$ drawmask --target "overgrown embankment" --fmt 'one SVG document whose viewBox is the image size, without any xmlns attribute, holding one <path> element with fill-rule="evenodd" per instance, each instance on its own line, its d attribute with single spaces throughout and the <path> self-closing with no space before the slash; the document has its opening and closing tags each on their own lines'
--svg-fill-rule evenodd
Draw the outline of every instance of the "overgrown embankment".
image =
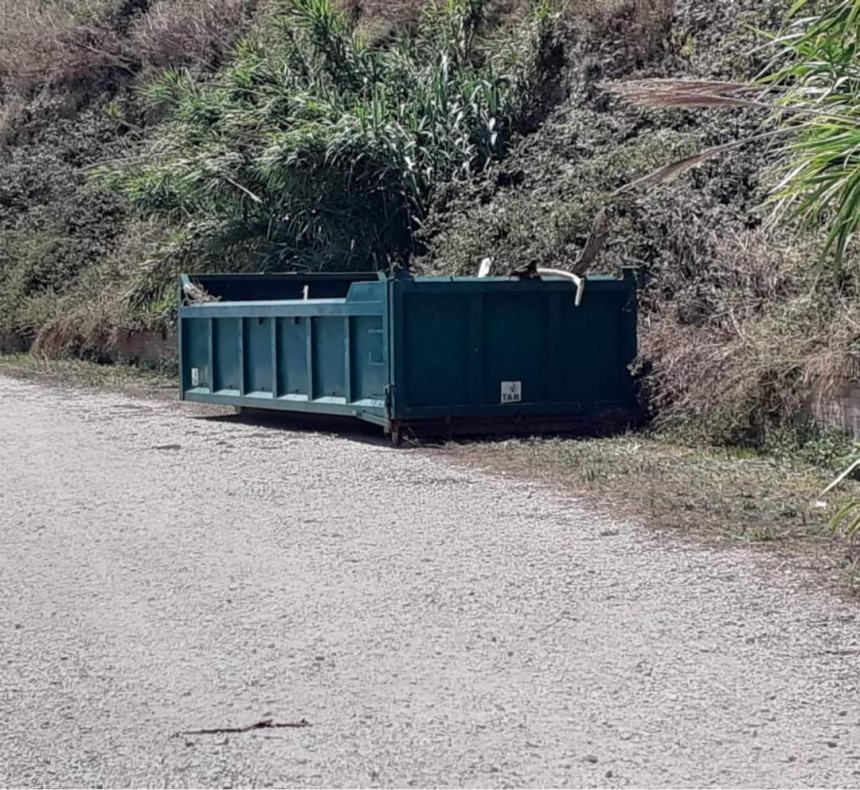
<svg viewBox="0 0 860 790">
<path fill-rule="evenodd" d="M 406 263 L 422 271 L 471 272 L 487 256 L 501 273 L 528 261 L 568 267 L 580 256 L 595 215 L 605 209 L 609 218 L 607 243 L 596 269 L 638 263 L 648 272 L 641 323 L 642 361 L 649 396 L 661 421 L 713 442 L 767 444 L 787 426 L 803 432 L 813 398 L 839 379 L 860 353 L 860 266 L 853 250 L 839 268 L 820 263 L 821 239 L 813 232 L 768 223 L 767 196 L 778 178 L 783 151 L 762 139 L 669 181 L 616 194 L 616 190 L 675 158 L 755 134 L 767 118 L 750 110 L 711 112 L 635 108 L 606 89 L 611 83 L 647 77 L 749 80 L 757 75 L 771 57 L 760 34 L 781 27 L 788 4 L 757 0 L 616 0 L 534 3 L 515 0 L 387 3 L 351 0 L 342 15 L 326 0 L 67 0 L 47 6 L 34 0 L 0 1 L 0 331 L 15 332 L 48 353 L 105 359 L 120 330 L 170 324 L 175 272 L 184 269 L 382 268 Z"/>
<path fill-rule="evenodd" d="M 753 0 L 715 4 L 678 0 L 671 15 L 656 16 L 655 4 L 632 4 L 627 14 L 595 15 L 566 32 L 569 65 L 561 81 L 567 96 L 544 125 L 486 174 L 444 194 L 426 227 L 430 251 L 418 264 L 433 272 L 470 271 L 487 255 L 502 271 L 526 259 L 564 268 L 572 265 L 581 251 L 592 220 L 600 209 L 609 211 L 610 229 L 599 267 L 612 269 L 638 262 L 647 273 L 641 327 L 642 367 L 650 396 L 661 421 L 696 437 L 723 443 L 764 443 L 774 426 L 804 423 L 812 400 L 849 372 L 860 350 L 860 268 L 855 250 L 839 267 L 821 259 L 824 235 L 770 220 L 769 193 L 783 173 L 784 149 L 779 139 L 760 138 L 671 180 L 617 193 L 622 187 L 674 160 L 714 147 L 757 136 L 773 120 L 770 115 L 744 109 L 714 111 L 640 108 L 617 98 L 607 88 L 613 84 L 645 77 L 746 81 L 761 73 L 773 55 L 756 31 L 776 31 L 784 22 L 784 5 Z M 638 35 L 634 9 L 648 6 L 647 36 Z"/>
<path fill-rule="evenodd" d="M 258 9 L 256 0 L 162 0 L 63 0 L 50 4 L 29 0 L 0 0 L 0 293 L 0 330 L 40 344 L 53 353 L 102 358 L 119 328 L 152 325 L 165 317 L 127 301 L 129 283 L 170 237 L 170 227 L 135 214 L 124 199 L 91 178 L 94 165 L 137 151 L 159 122 L 141 101 L 137 91 L 164 68 L 183 68 L 202 77 L 215 71 L 237 41 L 249 28 Z"/>
</svg>

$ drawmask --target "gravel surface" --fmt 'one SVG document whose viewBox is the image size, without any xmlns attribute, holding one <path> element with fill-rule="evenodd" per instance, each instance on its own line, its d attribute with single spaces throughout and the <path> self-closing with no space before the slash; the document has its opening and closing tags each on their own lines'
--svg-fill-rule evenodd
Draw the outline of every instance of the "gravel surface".
<svg viewBox="0 0 860 790">
<path fill-rule="evenodd" d="M 855 606 L 780 570 L 775 556 L 715 550 L 660 538 L 634 523 L 613 522 L 543 487 L 454 466 L 430 450 L 393 450 L 382 443 L 219 420 L 173 403 L 38 385 L 0 377 L 0 646 L 0 784 L 64 786 L 407 785 L 523 786 L 860 786 L 860 627 Z M 305 719 L 313 726 L 232 734 L 175 736 L 177 731 L 246 725 L 267 718 L 287 722 Z"/>
</svg>

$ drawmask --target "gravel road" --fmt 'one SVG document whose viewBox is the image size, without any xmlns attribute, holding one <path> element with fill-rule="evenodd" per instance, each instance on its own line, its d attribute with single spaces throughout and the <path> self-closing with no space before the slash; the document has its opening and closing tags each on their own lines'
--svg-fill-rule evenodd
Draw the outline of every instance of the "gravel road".
<svg viewBox="0 0 860 790">
<path fill-rule="evenodd" d="M 860 786 L 860 626 L 857 607 L 787 573 L 771 555 L 713 549 L 656 536 L 641 526 L 593 515 L 586 506 L 534 485 L 455 466 L 430 450 L 394 450 L 381 443 L 218 420 L 174 403 L 38 385 L 0 377 L 0 784 L 20 786 L 365 786 Z M 268 718 L 286 722 L 306 719 L 312 727 L 214 735 L 174 735 L 178 731 L 245 725 Z"/>
</svg>

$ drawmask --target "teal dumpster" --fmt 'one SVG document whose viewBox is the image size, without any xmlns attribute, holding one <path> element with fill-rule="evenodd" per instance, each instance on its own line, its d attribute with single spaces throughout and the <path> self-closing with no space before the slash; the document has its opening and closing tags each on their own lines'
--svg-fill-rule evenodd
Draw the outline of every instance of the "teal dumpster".
<svg viewBox="0 0 860 790">
<path fill-rule="evenodd" d="M 404 435 L 504 432 L 535 433 L 630 422 L 639 416 L 634 378 L 629 370 L 637 349 L 636 276 L 627 270 L 623 277 L 589 276 L 583 291 L 564 276 L 456 278 L 371 274 L 182 275 L 179 317 L 181 399 L 242 408 L 355 417 L 378 425 L 397 442 Z"/>
</svg>

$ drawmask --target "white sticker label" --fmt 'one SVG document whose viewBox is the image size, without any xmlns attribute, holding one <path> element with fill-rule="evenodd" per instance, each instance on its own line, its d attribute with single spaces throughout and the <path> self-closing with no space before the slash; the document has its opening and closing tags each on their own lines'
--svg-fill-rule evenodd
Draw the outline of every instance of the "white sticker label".
<svg viewBox="0 0 860 790">
<path fill-rule="evenodd" d="M 191 368 L 191 387 L 198 387 L 200 384 L 200 369 L 195 367 L 196 368 Z"/>
<path fill-rule="evenodd" d="M 503 381 L 501 384 L 501 404 L 512 403 L 518 403 L 522 401 L 522 382 L 518 381 Z"/>
</svg>

